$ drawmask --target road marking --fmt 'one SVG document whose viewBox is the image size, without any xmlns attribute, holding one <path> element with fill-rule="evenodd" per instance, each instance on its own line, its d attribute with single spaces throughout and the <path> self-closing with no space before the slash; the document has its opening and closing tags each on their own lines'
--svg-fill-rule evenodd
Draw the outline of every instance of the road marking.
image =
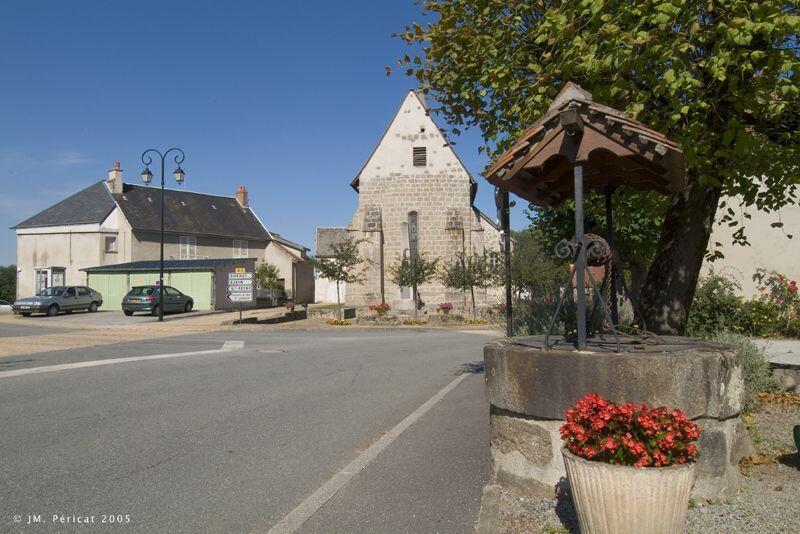
<svg viewBox="0 0 800 534">
<path fill-rule="evenodd" d="M 214 354 L 230 352 L 244 349 L 244 341 L 225 341 L 223 346 L 219 349 L 187 352 L 133 357 L 119 358 L 100 360 L 36 367 L 0 372 L 0 378 L 8 378 L 18 376 L 51 372 L 81 368 L 111 365 L 132 362 L 193 356 Z"/>
<path fill-rule="evenodd" d="M 407 429 L 423 416 L 449 392 L 453 389 L 470 374 L 465 373 L 458 376 L 432 397 L 394 427 L 387 432 L 346 466 L 340 470 L 289 513 L 278 523 L 268 530 L 267 534 L 290 534 L 295 532 L 322 507 L 356 475 L 366 468 L 377 456 L 393 442 Z"/>
</svg>

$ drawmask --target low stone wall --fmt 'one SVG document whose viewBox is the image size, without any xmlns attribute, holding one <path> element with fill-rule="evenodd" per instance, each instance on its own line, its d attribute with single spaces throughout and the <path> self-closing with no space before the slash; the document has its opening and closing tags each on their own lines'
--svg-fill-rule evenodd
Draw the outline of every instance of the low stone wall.
<svg viewBox="0 0 800 534">
<path fill-rule="evenodd" d="M 751 439 L 739 416 L 743 406 L 744 380 L 739 355 L 731 348 L 693 340 L 679 339 L 684 349 L 661 353 L 657 346 L 634 352 L 614 353 L 610 352 L 594 353 L 571 350 L 547 350 L 519 345 L 507 340 L 499 340 L 487 344 L 484 351 L 487 394 L 491 407 L 491 451 L 495 481 L 506 490 L 521 495 L 550 497 L 567 491 L 559 431 L 566 410 L 580 398 L 589 393 L 596 393 L 615 402 L 630 402 L 679 408 L 700 426 L 699 451 L 693 497 L 709 499 L 731 496 L 739 489 L 740 475 L 737 462 L 744 456 L 752 453 Z"/>
</svg>

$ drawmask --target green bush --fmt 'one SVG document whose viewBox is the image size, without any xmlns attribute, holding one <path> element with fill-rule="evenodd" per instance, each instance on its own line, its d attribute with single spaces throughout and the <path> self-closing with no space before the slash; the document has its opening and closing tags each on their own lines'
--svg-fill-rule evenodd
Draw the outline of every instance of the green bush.
<svg viewBox="0 0 800 534">
<path fill-rule="evenodd" d="M 694 336 L 705 337 L 710 337 L 721 331 L 737 331 L 737 318 L 742 308 L 743 300 L 738 294 L 740 287 L 736 282 L 712 272 L 699 280 L 687 323 L 687 333 Z"/>
<path fill-rule="evenodd" d="M 773 378 L 771 369 L 762 349 L 745 336 L 733 333 L 723 332 L 714 336 L 713 340 L 719 343 L 734 346 L 740 353 L 742 357 L 745 386 L 745 412 L 754 408 L 757 400 L 757 393 L 764 392 L 776 391 L 777 387 Z"/>
<path fill-rule="evenodd" d="M 768 300 L 764 298 L 743 301 L 741 306 L 736 315 L 734 327 L 730 329 L 738 333 L 744 334 L 755 337 L 771 337 L 784 334 L 782 327 L 786 324 L 781 320 L 780 310 Z"/>
<path fill-rule="evenodd" d="M 777 303 L 772 294 L 763 292 L 759 297 L 747 300 L 738 295 L 740 288 L 736 282 L 712 272 L 699 280 L 687 325 L 687 335 L 709 338 L 721 332 L 730 332 L 755 337 L 800 337 L 800 316 L 788 312 Z"/>
</svg>

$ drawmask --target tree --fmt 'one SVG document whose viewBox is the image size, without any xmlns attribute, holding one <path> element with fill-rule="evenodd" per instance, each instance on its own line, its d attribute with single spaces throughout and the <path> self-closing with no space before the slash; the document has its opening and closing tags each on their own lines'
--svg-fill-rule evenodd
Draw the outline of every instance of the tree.
<svg viewBox="0 0 800 534">
<path fill-rule="evenodd" d="M 428 259 L 423 253 L 411 255 L 405 254 L 399 259 L 397 264 L 389 267 L 388 269 L 392 282 L 401 287 L 413 287 L 415 302 L 418 297 L 418 288 L 432 279 L 436 274 L 439 261 L 439 258 Z M 418 309 L 416 301 L 414 308 L 416 318 Z"/>
<path fill-rule="evenodd" d="M 267 262 L 263 262 L 255 271 L 255 278 L 258 288 L 267 290 L 284 289 L 284 284 L 279 279 L 279 271 L 276 266 Z"/>
<path fill-rule="evenodd" d="M 649 327 L 665 333 L 682 332 L 721 197 L 739 197 L 743 203 L 769 212 L 797 199 L 800 103 L 798 44 L 798 9 L 797 0 L 605 0 L 532 0 L 527 2 L 502 0 L 423 0 L 422 9 L 433 22 L 408 25 L 399 36 L 421 53 L 399 59 L 407 74 L 415 77 L 457 136 L 462 126 L 479 128 L 490 157 L 509 148 L 522 130 L 541 116 L 564 83 L 570 79 L 593 93 L 596 101 L 616 107 L 679 142 L 684 149 L 687 169 L 685 189 L 670 198 L 654 255 L 642 292 L 642 310 Z M 721 219 L 730 224 L 740 224 L 729 207 Z M 746 243 L 746 230 L 740 227 L 735 242 Z"/>
<path fill-rule="evenodd" d="M 340 319 L 342 319 L 342 312 L 340 292 L 340 284 L 346 284 L 361 283 L 364 279 L 363 273 L 356 270 L 365 261 L 359 254 L 358 245 L 362 242 L 353 238 L 349 238 L 330 246 L 330 253 L 328 257 L 314 259 L 312 263 L 320 276 L 336 283 L 337 307 Z"/>
<path fill-rule="evenodd" d="M 470 292 L 473 316 L 475 311 L 475 301 L 474 288 L 484 289 L 499 285 L 502 274 L 497 256 L 484 251 L 481 255 L 474 252 L 468 254 L 462 250 L 457 255 L 454 261 L 444 267 L 440 273 L 440 279 L 447 288 L 459 290 L 465 293 Z"/>
<path fill-rule="evenodd" d="M 0 267 L 0 299 L 12 302 L 16 299 L 16 287 L 17 269 L 16 265 L 8 265 L 10 266 Z"/>
<path fill-rule="evenodd" d="M 541 236 L 541 231 L 537 228 L 530 228 L 523 231 L 512 231 L 512 238 L 516 241 L 512 250 L 511 263 L 511 271 L 512 287 L 517 296 L 527 295 L 532 298 L 536 298 L 545 296 L 558 295 L 561 286 L 567 283 L 568 272 L 566 263 L 560 260 L 553 260 L 551 252 L 547 252 L 547 242 Z"/>
</svg>

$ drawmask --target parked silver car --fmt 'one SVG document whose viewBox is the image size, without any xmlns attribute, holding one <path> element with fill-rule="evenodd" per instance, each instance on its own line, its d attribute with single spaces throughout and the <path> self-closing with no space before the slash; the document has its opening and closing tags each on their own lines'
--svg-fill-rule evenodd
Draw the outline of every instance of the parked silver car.
<svg viewBox="0 0 800 534">
<path fill-rule="evenodd" d="M 13 311 L 27 317 L 34 313 L 44 313 L 50 316 L 54 316 L 63 311 L 68 314 L 76 310 L 86 310 L 90 312 L 96 312 L 103 302 L 102 295 L 98 292 L 85 286 L 52 286 L 42 291 L 35 296 L 21 299 L 15 302 L 13 306 Z"/>
</svg>

